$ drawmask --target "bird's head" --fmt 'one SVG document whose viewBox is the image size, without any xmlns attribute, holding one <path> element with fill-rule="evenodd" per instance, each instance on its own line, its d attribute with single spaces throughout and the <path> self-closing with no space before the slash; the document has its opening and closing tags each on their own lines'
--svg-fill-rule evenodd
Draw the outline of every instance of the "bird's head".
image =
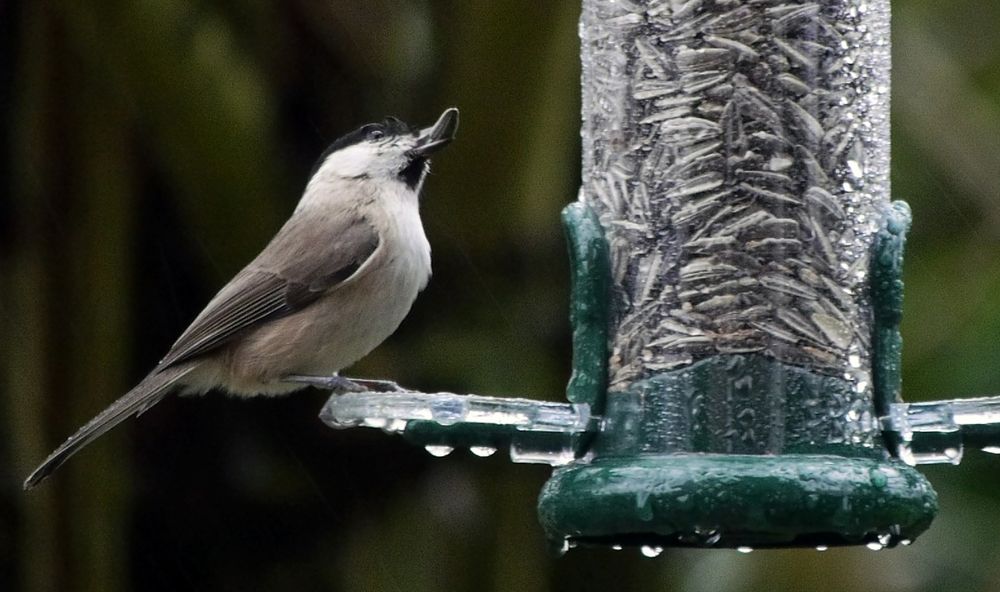
<svg viewBox="0 0 1000 592">
<path fill-rule="evenodd" d="M 381 182 L 402 182 L 414 191 L 419 188 L 427 172 L 430 155 L 447 145 L 454 137 L 457 130 L 459 118 L 457 108 L 448 108 L 432 126 L 420 129 L 412 127 L 396 118 L 391 117 L 379 123 L 367 124 L 334 141 L 321 156 L 313 169 L 312 179 L 346 178 L 351 179 L 369 179 Z"/>
</svg>

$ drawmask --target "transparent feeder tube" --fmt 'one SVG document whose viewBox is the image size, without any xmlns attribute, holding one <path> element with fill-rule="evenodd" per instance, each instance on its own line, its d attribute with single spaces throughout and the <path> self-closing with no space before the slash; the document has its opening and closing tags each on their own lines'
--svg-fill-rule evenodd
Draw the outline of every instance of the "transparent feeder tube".
<svg viewBox="0 0 1000 592">
<path fill-rule="evenodd" d="M 643 378 L 719 354 L 755 353 L 854 381 L 858 399 L 870 399 L 871 306 L 866 300 L 867 256 L 889 196 L 889 0 L 807 2 L 695 0 L 636 3 L 613 0 L 584 0 L 581 33 L 583 40 L 583 200 L 598 212 L 610 244 L 617 309 L 611 363 L 611 392 Z"/>
</svg>

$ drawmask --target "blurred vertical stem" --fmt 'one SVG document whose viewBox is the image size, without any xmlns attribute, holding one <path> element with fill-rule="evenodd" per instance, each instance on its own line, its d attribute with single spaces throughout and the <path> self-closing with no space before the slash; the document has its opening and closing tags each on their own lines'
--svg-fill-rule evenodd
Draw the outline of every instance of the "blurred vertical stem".
<svg viewBox="0 0 1000 592">
<path fill-rule="evenodd" d="M 131 184 L 124 108 L 86 67 L 79 68 L 79 56 L 65 50 L 48 6 L 32 5 L 24 11 L 24 43 L 19 54 L 19 86 L 15 108 L 14 194 L 17 237 L 10 270 L 10 334 L 18 335 L 17 347 L 8 348 L 5 386 L 10 400 L 14 456 L 25 464 L 17 469 L 21 477 L 62 437 L 91 416 L 105 398 L 122 391 L 127 360 L 128 248 Z M 125 562 L 123 524 L 128 512 L 121 499 L 123 464 L 110 454 L 114 437 L 73 463 L 66 479 L 26 494 L 20 562 L 23 588 L 33 590 L 122 590 Z M 73 497 L 62 497 L 71 488 Z M 38 429 L 51 424 L 52 431 Z"/>
<path fill-rule="evenodd" d="M 25 477 L 34 461 L 44 457 L 48 443 L 45 430 L 46 398 L 51 383 L 46 362 L 50 347 L 47 320 L 49 305 L 46 281 L 46 237 L 41 231 L 44 224 L 42 199 L 51 167 L 43 140 L 51 123 L 44 107 L 52 93 L 52 72 L 55 56 L 44 6 L 40 3 L 27 3 L 22 10 L 21 42 L 18 52 L 16 80 L 20 81 L 11 111 L 12 207 L 15 238 L 7 243 L 13 248 L 3 260 L 4 289 L 0 291 L 0 300 L 3 304 L 3 334 L 13 337 L 0 341 L 6 414 L 9 419 L 10 451 L 17 477 Z M 20 588 L 40 592 L 57 590 L 59 582 L 57 567 L 59 563 L 55 491 L 51 488 L 42 488 L 24 499 L 20 524 L 22 532 L 17 546 Z"/>
<path fill-rule="evenodd" d="M 75 129 L 67 141 L 76 168 L 68 172 L 75 197 L 67 202 L 66 306 L 70 308 L 67 339 L 69 358 L 65 362 L 72 391 L 66 398 L 72 425 L 81 425 L 107 402 L 126 390 L 132 257 L 134 172 L 124 107 L 112 90 L 93 83 L 86 69 L 70 73 L 72 103 L 67 106 Z M 70 530 L 74 590 L 102 591 L 126 589 L 124 577 L 127 567 L 126 527 L 129 514 L 126 459 L 114 451 L 122 449 L 123 431 L 109 436 L 70 466 L 72 477 L 69 482 L 78 501 Z"/>
<path fill-rule="evenodd" d="M 222 280 L 259 250 L 280 224 L 287 208 L 280 206 L 282 180 L 276 172 L 273 101 L 263 75 L 256 63 L 239 49 L 231 25 L 209 7 L 185 0 L 144 0 L 140 2 L 61 3 L 70 42 L 100 75 L 103 83 L 124 96 L 124 101 L 135 109 L 138 126 L 151 137 L 145 142 L 167 178 L 192 234 L 217 265 L 213 275 Z M 220 232 L 219 222 L 238 214 L 239 222 Z"/>
</svg>

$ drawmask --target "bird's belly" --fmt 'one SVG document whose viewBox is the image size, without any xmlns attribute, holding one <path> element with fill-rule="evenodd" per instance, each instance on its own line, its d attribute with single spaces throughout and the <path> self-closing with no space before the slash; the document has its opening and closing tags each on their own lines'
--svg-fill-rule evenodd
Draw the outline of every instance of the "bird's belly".
<svg viewBox="0 0 1000 592">
<path fill-rule="evenodd" d="M 372 351 L 396 330 L 408 313 L 419 291 L 418 287 L 397 276 L 395 281 L 372 282 L 381 285 L 367 286 L 360 285 L 348 286 L 356 293 L 347 299 L 353 303 L 347 306 L 341 305 L 341 299 L 332 299 L 320 305 L 326 307 L 322 314 L 323 321 L 317 323 L 315 341 L 318 346 L 313 355 L 308 355 L 303 362 L 303 372 L 313 374 L 328 374 L 336 372 L 352 364 Z"/>
<path fill-rule="evenodd" d="M 282 394 L 295 389 L 280 379 L 290 374 L 319 375 L 333 374 L 352 364 L 371 351 L 396 330 L 409 311 L 418 293 L 426 283 L 429 271 L 423 271 L 412 261 L 390 261 L 376 273 L 369 273 L 335 289 L 303 310 L 268 323 L 256 329 L 235 343 L 227 357 L 227 390 L 237 394 Z"/>
</svg>

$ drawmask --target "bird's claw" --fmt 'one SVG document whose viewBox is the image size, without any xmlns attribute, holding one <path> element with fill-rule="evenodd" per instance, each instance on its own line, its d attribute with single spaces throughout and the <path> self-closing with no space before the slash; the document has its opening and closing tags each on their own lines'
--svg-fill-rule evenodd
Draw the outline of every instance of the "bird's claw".
<svg viewBox="0 0 1000 592">
<path fill-rule="evenodd" d="M 303 384 L 330 391 L 336 394 L 341 394 L 353 392 L 388 392 L 405 390 L 393 381 L 366 379 L 351 379 L 336 375 L 324 376 L 290 375 L 285 377 L 283 381 Z"/>
<path fill-rule="evenodd" d="M 367 390 L 366 388 L 349 379 L 335 375 L 325 376 L 291 375 L 284 378 L 284 381 L 303 384 L 331 391 L 337 394 L 342 394 L 350 392 L 363 392 Z"/>
<path fill-rule="evenodd" d="M 361 379 L 351 378 L 346 379 L 361 387 L 365 390 L 371 392 L 403 392 L 407 390 L 394 381 L 375 379 Z"/>
</svg>

